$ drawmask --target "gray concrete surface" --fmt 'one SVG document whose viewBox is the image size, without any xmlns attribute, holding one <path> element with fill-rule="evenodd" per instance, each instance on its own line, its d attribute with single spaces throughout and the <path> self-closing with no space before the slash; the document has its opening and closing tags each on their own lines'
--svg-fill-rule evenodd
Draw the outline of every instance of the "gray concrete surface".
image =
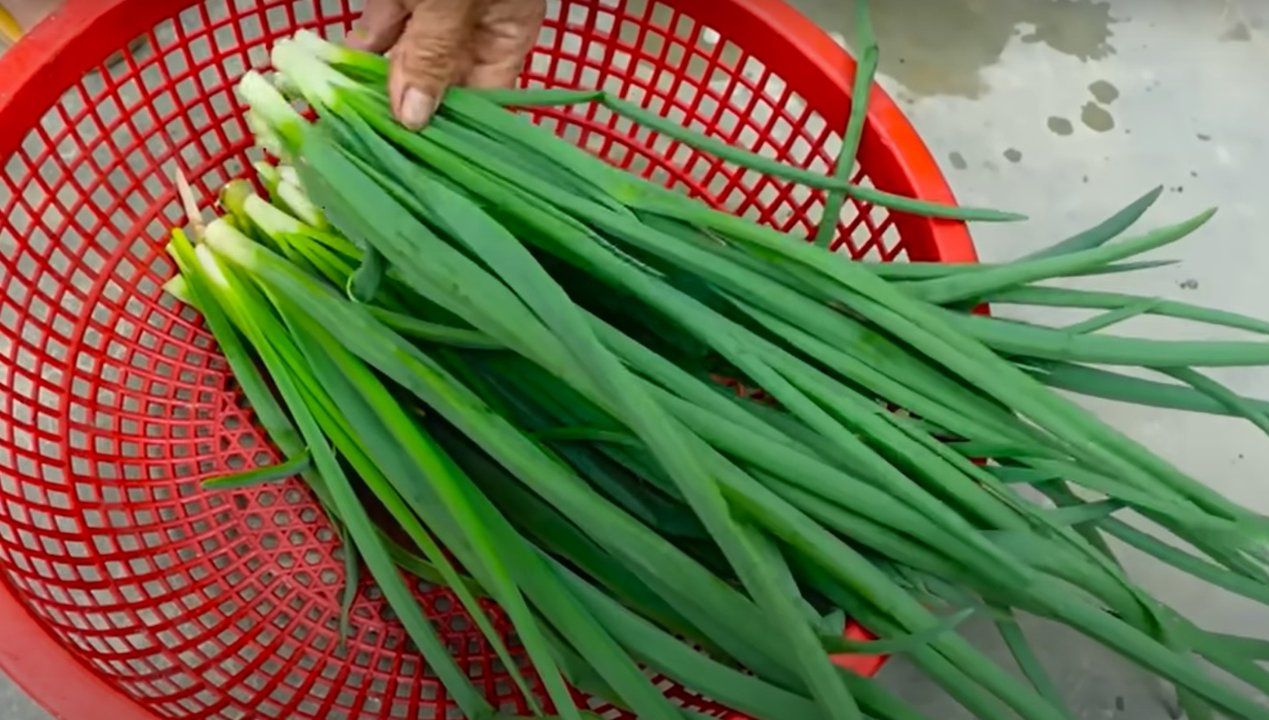
<svg viewBox="0 0 1269 720">
<path fill-rule="evenodd" d="M 1269 314 L 1269 243 L 1264 241 L 1269 222 L 1268 140 L 1261 125 L 1269 102 L 1269 0 L 874 0 L 876 20 L 883 48 L 884 83 L 899 99 L 944 166 L 961 201 L 1025 210 L 1034 218 L 1025 226 L 976 228 L 978 246 L 985 259 L 1013 258 L 1092 224 L 1157 183 L 1169 188 L 1150 221 L 1167 223 L 1215 203 L 1223 210 L 1199 236 L 1160 255 L 1183 261 L 1177 266 L 1113 280 L 1113 286 L 1261 315 Z M 1269 513 L 1262 472 L 1269 466 L 1269 443 L 1252 429 L 1236 422 L 1089 403 L 1115 424 L 1236 500 Z M 1169 694 L 1120 662 L 1057 627 L 1028 622 L 1043 656 L 1080 719 L 1154 720 L 1164 717 Z M 1212 629 L 1269 637 L 1269 614 L 1127 552 L 1129 570 L 1159 596 Z M 968 717 L 901 660 L 882 673 L 889 685 L 939 720 Z M 794 0 L 825 26 L 848 36 L 849 0 Z M 0 719 L 25 720 L 47 717 L 8 682 L 0 682 Z M 1269 374 L 1256 371 L 1216 374 L 1243 393 L 1269 397 Z M 966 628 L 977 642 L 1001 653 L 988 627 Z M 1179 325 L 1141 324 L 1149 333 L 1194 333 Z"/>
</svg>

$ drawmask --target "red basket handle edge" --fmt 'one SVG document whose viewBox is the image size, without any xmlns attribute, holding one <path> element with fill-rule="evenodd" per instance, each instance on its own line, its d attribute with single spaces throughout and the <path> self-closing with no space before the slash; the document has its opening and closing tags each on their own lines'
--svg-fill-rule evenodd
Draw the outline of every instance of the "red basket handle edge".
<svg viewBox="0 0 1269 720">
<path fill-rule="evenodd" d="M 67 0 L 64 4 L 47 17 L 0 57 L 0 160 L 8 158 L 18 147 L 21 141 L 62 94 L 82 78 L 86 71 L 99 64 L 124 44 L 190 4 L 193 0 L 152 0 L 148 3 L 129 0 Z"/>
</svg>

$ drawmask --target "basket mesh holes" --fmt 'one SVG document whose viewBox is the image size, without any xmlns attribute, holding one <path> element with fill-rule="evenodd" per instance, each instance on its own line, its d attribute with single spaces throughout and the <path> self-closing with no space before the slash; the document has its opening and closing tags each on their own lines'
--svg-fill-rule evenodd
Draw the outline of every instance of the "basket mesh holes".
<svg viewBox="0 0 1269 720">
<path fill-rule="evenodd" d="M 202 493 L 198 480 L 239 467 L 273 461 L 197 314 L 162 294 L 160 285 L 174 270 L 162 251 L 167 226 L 182 219 L 167 178 L 179 161 L 204 201 L 259 154 L 251 150 L 230 83 L 248 67 L 265 67 L 269 39 L 307 22 L 339 35 L 350 26 L 349 4 L 340 0 L 220 0 L 197 3 L 149 32 L 67 90 L 4 164 L 0 188 L 0 486 L 0 567 L 45 624 L 111 681 L 161 715 L 173 717 L 458 717 L 427 705 L 443 695 L 410 652 L 378 593 L 366 585 L 355 606 L 351 660 L 338 652 L 337 619 L 343 572 L 335 535 L 298 484 L 229 495 Z M 529 67 L 528 84 L 600 86 L 702 130 L 822 172 L 829 167 L 837 138 L 776 75 L 724 36 L 660 2 L 557 2 Z M 800 188 L 769 182 L 645 131 L 630 139 L 631 123 L 595 107 L 539 112 L 543 124 L 625 167 L 726 205 L 807 234 L 823 198 Z M 418 590 L 464 662 L 499 702 L 515 696 L 490 651 L 447 594 Z M 890 253 L 899 240 L 884 215 L 854 222 L 847 248 Z M 245 662 L 238 646 L 265 647 L 275 648 Z M 368 669 L 361 676 L 348 675 L 349 662 Z M 325 682 L 307 689 L 319 668 Z"/>
</svg>

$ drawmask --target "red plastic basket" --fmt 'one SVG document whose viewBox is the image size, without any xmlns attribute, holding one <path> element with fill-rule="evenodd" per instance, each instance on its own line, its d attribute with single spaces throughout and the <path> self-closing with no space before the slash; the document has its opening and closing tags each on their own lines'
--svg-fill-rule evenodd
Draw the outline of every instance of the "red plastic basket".
<svg viewBox="0 0 1269 720">
<path fill-rule="evenodd" d="M 355 634 L 341 650 L 336 627 L 343 570 L 336 539 L 298 483 L 230 495 L 200 492 L 199 478 L 273 458 L 199 318 L 160 291 L 173 269 L 162 251 L 169 227 L 183 220 L 167 176 L 180 164 L 206 202 L 256 157 L 231 87 L 248 67 L 264 67 L 271 42 L 302 27 L 341 36 L 358 14 L 346 0 L 71 0 L 0 61 L 0 538 L 0 666 L 57 716 L 69 718 L 443 718 L 453 709 L 368 586 L 355 607 Z M 854 64 L 821 30 L 777 0 L 564 0 L 557 2 L 524 77 L 526 84 L 605 87 L 683 122 L 807 168 L 828 171 L 847 114 Z M 543 114 L 537 119 L 621 165 L 683 185 L 717 204 L 793 232 L 809 234 L 821 214 L 823 195 L 730 167 L 593 109 Z M 838 247 L 856 258 L 974 261 L 965 227 L 851 204 L 841 224 Z M 953 197 L 926 149 L 889 97 L 875 91 L 857 180 L 900 193 L 949 202 Z M 461 661 L 495 700 L 514 696 L 487 647 L 444 591 L 420 591 Z M 667 684 L 668 694 L 718 717 L 730 713 Z M 857 673 L 875 673 L 880 658 L 842 658 Z"/>
</svg>

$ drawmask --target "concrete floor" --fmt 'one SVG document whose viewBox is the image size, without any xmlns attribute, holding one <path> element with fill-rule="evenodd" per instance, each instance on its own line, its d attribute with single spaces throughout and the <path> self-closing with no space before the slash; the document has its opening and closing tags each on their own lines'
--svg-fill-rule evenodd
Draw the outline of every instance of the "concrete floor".
<svg viewBox="0 0 1269 720">
<path fill-rule="evenodd" d="M 883 82 L 896 96 L 941 161 L 961 201 L 1029 212 L 1034 220 L 1022 226 L 976 228 L 978 248 L 986 260 L 1008 260 L 1092 225 L 1156 184 L 1169 187 L 1149 222 L 1168 223 L 1215 204 L 1222 212 L 1198 236 L 1161 254 L 1182 264 L 1138 275 L 1118 276 L 1110 284 L 1125 291 L 1172 297 L 1257 315 L 1269 315 L 1269 243 L 1261 241 L 1269 224 L 1268 183 L 1261 174 L 1269 165 L 1269 143 L 1261 126 L 1269 101 L 1269 0 L 874 0 L 874 13 L 883 49 Z M 1090 403 L 1102 415 L 1236 501 L 1269 513 L 1262 475 L 1269 462 L 1269 442 L 1244 423 Z M 1060 629 L 1033 622 L 1036 644 L 1080 719 L 1156 720 L 1164 717 L 1169 694 L 1122 663 Z M 1211 629 L 1269 637 L 1269 612 L 1194 583 L 1140 557 L 1124 553 L 1132 574 L 1163 599 Z M 884 671 L 883 679 L 931 717 L 947 720 L 969 717 L 900 660 Z M 824 25 L 849 37 L 849 0 L 793 0 Z M 10 685 L 0 681 L 0 719 L 25 720 L 47 717 Z M 1238 370 L 1215 375 L 1243 393 L 1269 397 L 1269 373 Z M 1194 330 L 1170 324 L 1141 323 L 1144 333 L 1193 336 Z M 1001 651 L 988 628 L 973 626 L 966 631 L 985 647 Z"/>
</svg>

